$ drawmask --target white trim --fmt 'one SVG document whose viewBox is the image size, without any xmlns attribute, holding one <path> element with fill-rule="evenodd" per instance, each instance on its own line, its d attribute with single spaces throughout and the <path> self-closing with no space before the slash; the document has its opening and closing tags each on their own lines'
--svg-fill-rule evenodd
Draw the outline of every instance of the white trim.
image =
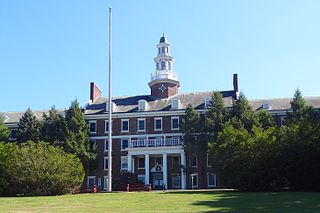
<svg viewBox="0 0 320 213">
<path fill-rule="evenodd" d="M 108 161 L 108 157 L 104 157 L 104 159 L 103 163 L 104 167 L 103 166 L 104 171 L 107 171 L 109 169 L 105 167 L 108 167 L 108 162 L 106 166 L 106 158 Z"/>
<path fill-rule="evenodd" d="M 121 130 L 122 134 L 124 132 L 129 132 L 130 128 L 130 120 L 128 119 L 121 119 Z M 123 122 L 128 122 L 128 130 L 123 130 Z"/>
<path fill-rule="evenodd" d="M 99 177 L 98 180 L 98 186 L 101 186 L 101 177 Z"/>
<path fill-rule="evenodd" d="M 104 133 L 108 133 L 108 128 L 105 128 L 108 126 L 106 124 L 110 122 L 107 120 L 103 120 L 105 121 L 104 124 Z"/>
<path fill-rule="evenodd" d="M 192 177 L 191 180 L 191 187 L 194 188 L 198 188 L 199 182 L 199 180 L 198 173 L 195 173 L 190 175 L 196 177 L 196 181 L 197 179 L 196 184 L 197 185 L 193 185 Z"/>
<path fill-rule="evenodd" d="M 129 164 L 128 160 L 128 156 L 121 156 L 120 167 L 121 170 L 128 170 L 128 164 Z M 127 167 L 125 169 L 123 166 L 123 160 L 126 159 L 127 163 Z"/>
<path fill-rule="evenodd" d="M 190 166 L 193 168 L 197 168 L 198 166 L 198 156 L 196 155 L 191 155 L 190 160 Z M 192 165 L 193 161 L 193 157 L 196 157 L 196 165 Z"/>
<path fill-rule="evenodd" d="M 216 187 L 216 174 L 212 172 L 208 172 L 206 176 L 207 176 L 207 187 Z M 212 185 L 209 184 L 209 176 L 212 175 L 214 176 L 214 184 Z"/>
<path fill-rule="evenodd" d="M 140 159 L 143 159 L 144 164 L 145 162 L 145 157 L 137 157 L 138 161 L 137 159 L 137 169 L 145 169 L 146 165 L 143 166 L 145 167 L 140 167 L 139 164 Z"/>
<path fill-rule="evenodd" d="M 175 136 L 180 137 L 178 136 L 183 136 L 183 134 L 181 133 L 160 133 L 158 134 L 142 134 L 136 135 L 138 134 L 130 135 L 125 135 L 125 136 L 126 137 L 130 138 L 141 137 L 147 138 L 152 137 L 165 137 L 170 136 L 174 137 Z M 99 140 L 104 139 L 108 139 L 108 136 L 94 136 L 90 137 L 90 139 L 94 139 Z M 112 136 L 112 139 L 120 139 L 124 137 L 124 136 L 124 135 L 115 135 L 117 136 Z"/>
<path fill-rule="evenodd" d="M 104 140 L 104 152 L 108 152 L 108 143 L 107 145 L 108 141 L 108 138 Z"/>
<path fill-rule="evenodd" d="M 123 140 L 127 140 L 128 142 L 127 146 L 128 145 L 129 147 L 129 140 L 131 139 L 127 138 L 122 138 L 121 141 L 121 148 L 120 146 L 121 151 L 125 151 L 129 148 L 128 147 L 124 149 L 123 148 Z"/>
<path fill-rule="evenodd" d="M 162 129 L 163 126 L 162 117 L 155 117 L 154 120 L 154 131 L 162 131 L 163 127 Z M 160 120 L 161 122 L 161 128 L 157 129 L 156 126 L 156 121 L 157 121 Z"/>
<path fill-rule="evenodd" d="M 171 116 L 171 130 L 179 130 L 180 120 L 181 119 L 177 116 L 173 116 L 172 118 Z M 176 119 L 178 120 L 178 127 L 177 128 L 173 128 L 173 120 Z"/>
<path fill-rule="evenodd" d="M 14 131 L 15 130 L 17 135 L 17 133 L 18 129 L 14 128 L 14 129 L 10 129 L 10 135 L 9 140 L 12 141 L 17 140 L 17 137 L 13 138 L 11 137 L 12 135 L 12 131 Z"/>
<path fill-rule="evenodd" d="M 280 126 L 282 126 L 286 124 L 286 122 L 287 116 L 281 116 L 280 119 Z"/>
<path fill-rule="evenodd" d="M 181 188 L 181 177 L 180 173 L 172 173 L 171 176 L 172 187 L 175 188 Z M 174 179 L 173 181 L 174 177 L 178 177 L 179 179 L 179 185 L 174 185 Z"/>
<path fill-rule="evenodd" d="M 205 97 L 204 100 L 205 107 L 207 108 L 211 106 L 211 102 L 212 98 L 210 97 Z"/>
<path fill-rule="evenodd" d="M 97 132 L 97 121 L 95 120 L 90 120 L 88 121 L 89 127 L 89 133 L 92 134 L 96 134 Z M 95 131 L 93 132 L 91 132 L 91 124 L 94 123 L 95 125 Z"/>
<path fill-rule="evenodd" d="M 108 187 L 108 182 L 107 184 L 108 178 L 108 176 L 104 176 L 104 180 L 103 185 L 104 183 L 104 189 L 103 187 L 104 191 L 107 191 Z"/>
<path fill-rule="evenodd" d="M 145 132 L 146 130 L 146 118 L 138 118 L 137 121 L 137 132 Z M 144 125 L 143 130 L 139 130 L 139 121 L 144 121 Z"/>
<path fill-rule="evenodd" d="M 87 189 L 89 189 L 89 179 L 94 179 L 94 184 L 92 185 L 96 185 L 96 176 L 87 176 Z"/>
<path fill-rule="evenodd" d="M 143 112 L 125 113 L 114 113 L 112 114 L 113 118 L 132 118 L 137 117 L 135 118 L 142 117 L 146 117 L 165 116 L 185 115 L 185 109 L 178 109 L 180 110 L 162 111 L 157 111 Z M 87 120 L 92 119 L 107 119 L 108 117 L 108 113 L 103 113 L 105 114 L 101 114 L 85 115 L 85 119 Z M 198 112 L 205 112 L 204 108 L 199 110 L 195 110 Z"/>
</svg>

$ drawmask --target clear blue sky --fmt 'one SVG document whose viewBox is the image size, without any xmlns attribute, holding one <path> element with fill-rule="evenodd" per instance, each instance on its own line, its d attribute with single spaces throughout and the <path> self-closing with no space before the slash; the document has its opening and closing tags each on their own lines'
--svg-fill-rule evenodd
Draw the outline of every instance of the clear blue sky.
<svg viewBox="0 0 320 213">
<path fill-rule="evenodd" d="M 196 0 L 159 0 L 112 0 L 111 4 L 113 9 L 113 92 L 115 96 L 146 94 L 150 92 L 147 84 L 150 80 L 150 74 L 156 70 L 153 60 L 157 52 L 155 46 L 164 32 L 172 46 L 172 54 L 175 58 L 174 69 L 178 74 L 181 83 L 180 92 L 206 91 L 232 89 L 232 73 L 239 73 L 239 86 L 249 99 L 287 97 L 292 97 L 295 89 L 299 88 L 305 96 L 320 96 L 320 1 L 316 0 L 299 1 L 291 0 Z M 49 109 L 53 104 L 58 108 L 66 108 L 76 97 L 83 106 L 89 100 L 89 82 L 95 81 L 107 96 L 108 46 L 108 7 L 111 1 L 101 0 L 1 0 L 0 5 L 0 111 L 22 111 L 29 107 L 34 110 Z"/>
</svg>

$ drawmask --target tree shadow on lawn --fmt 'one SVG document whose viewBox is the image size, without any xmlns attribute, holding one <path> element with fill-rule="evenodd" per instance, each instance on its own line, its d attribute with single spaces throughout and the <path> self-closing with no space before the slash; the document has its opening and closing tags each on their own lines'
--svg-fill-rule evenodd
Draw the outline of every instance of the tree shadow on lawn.
<svg viewBox="0 0 320 213">
<path fill-rule="evenodd" d="M 181 192 L 169 192 L 176 194 L 185 194 L 204 195 L 212 195 L 212 199 L 207 196 L 202 197 L 207 200 L 198 200 L 191 204 L 193 205 L 200 206 L 207 206 L 213 209 L 206 212 L 224 212 L 228 213 L 239 212 L 243 212 L 247 213 L 254 212 L 288 212 L 292 213 L 299 212 L 320 212 L 320 192 L 262 192 L 258 193 L 254 192 L 228 192 L 206 191 L 183 191 Z M 198 197 L 201 199 L 203 198 L 200 196 Z"/>
</svg>

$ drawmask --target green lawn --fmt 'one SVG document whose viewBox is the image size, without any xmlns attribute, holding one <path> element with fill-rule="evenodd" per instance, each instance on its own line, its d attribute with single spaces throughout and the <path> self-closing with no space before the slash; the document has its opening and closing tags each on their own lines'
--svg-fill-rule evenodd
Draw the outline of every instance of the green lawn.
<svg viewBox="0 0 320 213">
<path fill-rule="evenodd" d="M 320 212 L 320 193 L 298 192 L 262 193 L 215 192 L 210 191 L 174 191 L 170 192 L 133 192 L 85 194 L 44 197 L 18 197 L 0 198 L 0 212 L 243 212 L 247 213 L 254 212 Z"/>
</svg>

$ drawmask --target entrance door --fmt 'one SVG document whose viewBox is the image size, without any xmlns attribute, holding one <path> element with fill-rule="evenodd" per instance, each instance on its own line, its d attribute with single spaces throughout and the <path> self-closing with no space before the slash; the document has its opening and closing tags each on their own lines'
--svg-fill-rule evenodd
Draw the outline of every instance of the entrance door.
<svg viewBox="0 0 320 213">
<path fill-rule="evenodd" d="M 162 172 L 158 172 L 160 173 L 152 173 L 152 178 L 153 188 L 156 189 L 163 189 L 163 176 Z"/>
</svg>

